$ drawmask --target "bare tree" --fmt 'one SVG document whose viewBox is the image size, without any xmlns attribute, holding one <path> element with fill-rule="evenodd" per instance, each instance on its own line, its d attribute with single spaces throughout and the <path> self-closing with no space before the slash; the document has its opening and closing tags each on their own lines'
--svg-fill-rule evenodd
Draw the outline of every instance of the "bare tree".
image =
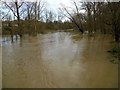
<svg viewBox="0 0 120 90">
<path fill-rule="evenodd" d="M 27 14 L 26 18 L 28 22 L 29 35 L 30 33 L 34 33 L 32 34 L 37 35 L 37 22 L 42 20 L 43 16 L 43 13 L 45 9 L 46 2 L 42 0 L 37 1 L 37 0 L 34 2 L 25 2 L 26 6 Z M 31 28 L 30 29 L 31 25 L 32 24 L 33 27 L 34 25 L 34 30 L 30 30 Z M 33 22 L 31 22 L 31 21 L 32 21 Z"/>
<path fill-rule="evenodd" d="M 72 21 L 82 34 L 84 32 L 82 26 L 81 18 L 79 8 L 77 4 L 77 2 L 73 1 L 73 5 L 75 6 L 75 9 L 71 11 L 75 12 L 74 13 L 73 15 L 66 7 L 62 5 L 62 8 L 59 8 L 59 9 L 63 15 Z M 76 15 L 78 19 L 75 19 Z"/>
<path fill-rule="evenodd" d="M 111 2 L 107 1 L 109 10 L 110 10 L 111 14 L 111 19 L 110 17 L 111 23 L 108 24 L 110 25 L 112 25 L 113 33 L 114 31 L 115 41 L 118 42 L 119 42 L 120 34 L 120 28 L 119 24 L 120 14 L 120 2 Z M 109 23 L 105 23 L 107 24 Z"/>
<path fill-rule="evenodd" d="M 83 2 L 82 5 L 82 9 L 84 9 L 86 13 L 85 17 L 86 21 L 87 31 L 88 29 L 89 33 L 92 33 L 93 29 L 92 18 L 92 6 L 91 2 Z"/>
<path fill-rule="evenodd" d="M 24 2 L 23 1 L 19 2 L 18 1 L 18 0 L 16 0 L 12 2 L 3 2 L 8 9 L 11 10 L 11 11 L 16 18 L 17 18 L 17 22 L 18 28 L 19 29 L 18 33 L 20 37 L 21 39 L 22 37 L 22 33 L 23 35 L 21 26 L 20 22 L 21 16 L 24 11 L 22 8 L 21 10 L 19 9 L 23 6 Z"/>
</svg>

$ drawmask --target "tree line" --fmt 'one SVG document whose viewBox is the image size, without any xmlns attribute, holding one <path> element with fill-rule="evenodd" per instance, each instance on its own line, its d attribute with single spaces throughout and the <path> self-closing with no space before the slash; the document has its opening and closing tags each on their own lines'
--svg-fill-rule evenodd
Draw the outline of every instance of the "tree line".
<svg viewBox="0 0 120 90">
<path fill-rule="evenodd" d="M 75 1 L 75 0 L 72 1 L 72 6 L 70 7 L 66 7 L 66 6 L 62 4 L 60 8 L 57 10 L 57 14 L 52 11 L 53 10 L 47 9 L 50 7 L 47 7 L 47 2 L 42 1 L 42 0 L 34 2 L 25 2 L 24 0 L 20 2 L 17 0 L 13 1 L 15 2 L 2 2 L 3 4 L 2 8 L 3 8 L 1 11 L 2 13 L 3 14 L 2 17 L 4 25 L 3 24 L 4 30 L 4 31 L 7 30 L 11 33 L 12 37 L 15 34 L 17 39 L 17 33 L 21 39 L 24 33 L 28 33 L 30 35 L 32 34 L 37 35 L 37 33 L 42 33 L 46 30 L 48 29 L 50 30 L 71 29 L 75 28 L 75 29 L 80 31 L 82 34 L 87 32 L 88 33 L 91 35 L 95 33 L 107 34 L 111 34 L 113 35 L 116 42 L 119 42 L 120 34 L 120 2 L 111 2 L 108 0 L 104 2 L 88 2 L 86 1 L 82 2 L 79 0 Z M 6 12 L 2 12 L 3 9 L 7 9 L 8 11 Z M 68 17 L 67 21 L 61 21 Z"/>
<path fill-rule="evenodd" d="M 75 7 L 71 9 L 67 8 L 63 5 L 63 8 L 59 9 L 62 11 L 60 12 L 64 12 L 63 14 L 71 20 L 81 33 L 83 33 L 87 31 L 88 33 L 89 31 L 89 34 L 97 33 L 108 34 L 112 34 L 114 37 L 116 42 L 119 42 L 120 34 L 120 25 L 119 27 L 120 23 L 120 1 L 118 2 L 111 2 L 108 0 L 105 2 L 86 2 L 88 1 L 80 2 L 79 0 L 77 1 L 73 1 L 73 6 L 71 7 Z M 79 11 L 84 10 L 84 13 L 83 13 Z M 74 13 L 69 13 L 72 11 Z"/>
</svg>

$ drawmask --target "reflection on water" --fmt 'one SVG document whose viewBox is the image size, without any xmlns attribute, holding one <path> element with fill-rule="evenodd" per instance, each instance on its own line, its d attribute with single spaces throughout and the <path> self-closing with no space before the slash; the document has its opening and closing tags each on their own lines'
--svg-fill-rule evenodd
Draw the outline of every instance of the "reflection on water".
<svg viewBox="0 0 120 90">
<path fill-rule="evenodd" d="M 12 43 L 11 45 L 9 41 L 3 43 L 2 48 L 3 52 L 3 88 L 11 88 L 9 87 L 16 88 L 22 88 L 20 87 L 26 88 L 30 88 L 53 87 L 51 88 L 58 87 L 67 87 L 72 88 L 76 87 L 83 88 L 96 88 L 102 87 L 107 88 L 118 87 L 118 69 L 118 65 L 117 64 L 113 64 L 109 62 L 109 54 L 105 51 L 111 46 L 109 42 L 109 37 L 107 38 L 105 37 L 89 39 L 87 38 L 83 38 L 79 40 L 76 41 L 70 37 L 73 35 L 69 33 L 59 32 L 56 33 L 40 35 L 36 37 L 24 37 L 24 38 L 21 43 L 20 41 Z"/>
</svg>

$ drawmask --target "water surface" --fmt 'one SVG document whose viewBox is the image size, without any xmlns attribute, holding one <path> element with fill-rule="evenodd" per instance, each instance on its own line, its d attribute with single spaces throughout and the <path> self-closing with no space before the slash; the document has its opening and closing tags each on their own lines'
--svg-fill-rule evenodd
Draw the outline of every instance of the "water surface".
<svg viewBox="0 0 120 90">
<path fill-rule="evenodd" d="M 58 33 L 45 34 L 41 34 L 36 37 L 27 37 L 26 35 L 22 41 L 19 40 L 11 44 L 10 40 L 8 39 L 3 38 L 2 50 L 3 56 L 2 61 L 3 59 L 3 74 L 2 72 L 3 78 L 3 88 L 40 88 L 44 87 L 49 88 L 56 88 L 54 87 L 61 88 L 79 88 L 113 88 L 118 87 L 118 66 L 117 64 L 113 64 L 109 61 L 111 57 L 107 51 L 111 46 L 110 39 L 109 37 L 102 36 L 95 38 L 83 38 L 76 40 L 72 39 L 72 34 L 63 32 L 56 32 Z"/>
</svg>

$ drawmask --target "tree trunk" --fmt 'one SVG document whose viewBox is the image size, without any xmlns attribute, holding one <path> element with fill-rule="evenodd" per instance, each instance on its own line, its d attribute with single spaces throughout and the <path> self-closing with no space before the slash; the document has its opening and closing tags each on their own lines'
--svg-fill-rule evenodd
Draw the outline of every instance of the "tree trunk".
<svg viewBox="0 0 120 90">
<path fill-rule="evenodd" d="M 19 34 L 20 38 L 22 38 L 22 33 L 20 21 L 19 8 L 17 0 L 15 3 L 16 7 L 17 17 L 18 24 Z"/>
<path fill-rule="evenodd" d="M 113 23 L 113 28 L 114 32 L 115 42 L 119 42 L 119 37 L 120 37 L 118 28 L 117 27 L 116 23 Z"/>
<path fill-rule="evenodd" d="M 119 34 L 116 33 L 115 36 L 115 41 L 118 42 L 119 42 Z"/>
</svg>

